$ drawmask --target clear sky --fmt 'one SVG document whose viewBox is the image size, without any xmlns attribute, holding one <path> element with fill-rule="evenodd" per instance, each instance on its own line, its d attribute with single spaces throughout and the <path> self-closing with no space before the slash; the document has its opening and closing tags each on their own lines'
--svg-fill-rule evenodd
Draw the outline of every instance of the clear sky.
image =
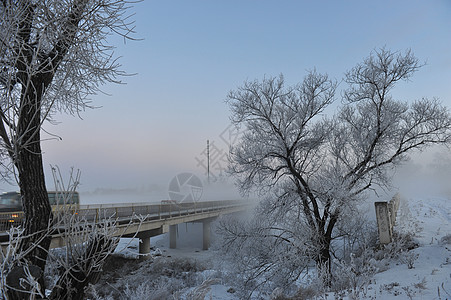
<svg viewBox="0 0 451 300">
<path fill-rule="evenodd" d="M 227 145 L 220 135 L 229 125 L 229 110 L 224 101 L 229 90 L 234 89 L 245 81 L 283 73 L 287 82 L 291 84 L 301 81 L 307 70 L 314 68 L 340 80 L 345 72 L 366 57 L 374 49 L 382 47 L 403 51 L 410 48 L 419 59 L 426 64 L 411 80 L 395 91 L 396 96 L 404 100 L 412 100 L 424 97 L 438 97 L 451 107 L 451 0 L 414 1 L 360 1 L 253 1 L 249 0 L 205 1 L 153 1 L 145 0 L 130 10 L 135 14 L 137 37 L 144 40 L 124 42 L 120 39 L 111 39 L 118 47 L 116 52 L 125 71 L 138 74 L 122 79 L 128 84 L 103 86 L 103 90 L 110 95 L 92 96 L 92 104 L 102 108 L 84 112 L 81 119 L 70 116 L 58 116 L 59 124 L 55 126 L 46 124 L 47 130 L 63 138 L 59 141 L 53 140 L 43 142 L 45 170 L 50 171 L 49 164 L 58 165 L 65 174 L 73 167 L 82 171 L 80 191 L 89 191 L 99 188 L 147 188 L 153 184 L 167 186 L 172 177 L 182 172 L 192 172 L 204 179 L 205 169 L 197 162 L 204 159 L 203 153 L 208 138 L 218 150 L 227 151 Z M 216 159 L 216 170 L 225 166 L 219 154 Z M 48 188 L 54 188 L 49 177 Z"/>
</svg>

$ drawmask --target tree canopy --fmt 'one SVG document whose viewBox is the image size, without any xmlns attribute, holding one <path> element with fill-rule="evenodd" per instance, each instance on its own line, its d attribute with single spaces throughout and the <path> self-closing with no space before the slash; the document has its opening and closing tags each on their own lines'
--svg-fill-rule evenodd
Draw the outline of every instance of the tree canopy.
<svg viewBox="0 0 451 300">
<path fill-rule="evenodd" d="M 256 191 L 265 199 L 260 205 L 256 218 L 262 220 L 247 228 L 232 226 L 235 230 L 226 230 L 227 243 L 231 245 L 246 245 L 242 238 L 255 238 L 255 233 L 264 233 L 259 237 L 275 240 L 271 245 L 281 244 L 290 249 L 292 254 L 301 253 L 308 256 L 320 266 L 327 265 L 330 272 L 331 254 L 331 242 L 338 234 L 337 227 L 346 225 L 356 208 L 356 204 L 368 190 L 378 186 L 387 187 L 394 168 L 403 162 L 411 152 L 436 144 L 446 144 L 450 142 L 451 116 L 447 107 L 443 106 L 438 99 L 421 99 L 410 102 L 394 99 L 391 92 L 398 82 L 409 80 L 421 66 L 410 50 L 403 53 L 395 52 L 383 48 L 375 51 L 345 74 L 343 92 L 337 96 L 338 84 L 326 75 L 313 71 L 309 72 L 301 83 L 287 87 L 282 76 L 247 82 L 228 94 L 227 101 L 230 107 L 232 121 L 245 130 L 241 140 L 230 152 L 231 165 L 229 171 L 236 177 L 238 185 L 243 192 Z M 324 110 L 341 96 L 341 104 L 333 116 L 326 116 Z M 256 268 L 262 273 L 262 264 Z"/>
</svg>

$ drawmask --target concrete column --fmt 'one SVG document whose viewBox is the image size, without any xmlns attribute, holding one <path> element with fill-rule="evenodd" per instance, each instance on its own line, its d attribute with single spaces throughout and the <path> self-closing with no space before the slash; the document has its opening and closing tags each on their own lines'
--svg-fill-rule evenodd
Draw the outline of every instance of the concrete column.
<svg viewBox="0 0 451 300">
<path fill-rule="evenodd" d="M 138 234 L 139 242 L 139 259 L 141 260 L 145 260 L 149 258 L 150 250 L 150 235 L 142 234 Z"/>
<path fill-rule="evenodd" d="M 205 220 L 201 223 L 203 223 L 203 250 L 208 250 L 210 245 L 211 224 L 211 220 Z"/>
<path fill-rule="evenodd" d="M 169 248 L 174 249 L 176 248 L 177 230 L 177 225 L 170 225 L 169 228 L 169 240 L 170 238 L 169 244 Z"/>
<path fill-rule="evenodd" d="M 139 239 L 139 255 L 140 260 L 145 260 L 149 258 L 150 256 L 150 249 L 151 247 L 150 242 L 150 238 L 164 233 L 168 231 L 166 230 L 165 232 L 165 228 L 163 225 L 162 227 L 145 231 L 143 231 L 137 234 L 137 236 Z"/>
<path fill-rule="evenodd" d="M 392 240 L 392 226 L 390 218 L 389 206 L 387 202 L 375 202 L 376 217 L 378 226 L 379 238 L 380 243 L 383 244 L 387 244 L 391 242 Z"/>
</svg>

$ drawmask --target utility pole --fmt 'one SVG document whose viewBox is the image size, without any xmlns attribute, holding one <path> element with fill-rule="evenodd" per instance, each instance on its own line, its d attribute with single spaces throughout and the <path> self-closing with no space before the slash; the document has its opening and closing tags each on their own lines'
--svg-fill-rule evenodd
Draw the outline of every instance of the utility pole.
<svg viewBox="0 0 451 300">
<path fill-rule="evenodd" d="M 207 140 L 207 175 L 208 185 L 210 182 L 210 163 L 209 146 L 209 140 Z"/>
</svg>

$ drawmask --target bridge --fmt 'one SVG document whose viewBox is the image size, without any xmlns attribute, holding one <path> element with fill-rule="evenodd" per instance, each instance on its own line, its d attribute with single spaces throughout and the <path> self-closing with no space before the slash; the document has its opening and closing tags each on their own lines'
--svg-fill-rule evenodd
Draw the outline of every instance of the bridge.
<svg viewBox="0 0 451 300">
<path fill-rule="evenodd" d="M 226 200 L 224 201 L 186 202 L 179 203 L 171 201 L 163 201 L 157 204 L 145 204 L 141 203 L 124 205 L 116 204 L 88 205 L 80 205 L 80 207 L 71 211 L 76 217 L 94 224 L 99 224 L 104 220 L 110 219 L 115 221 L 116 230 L 113 235 L 119 237 L 135 237 L 139 238 L 139 253 L 141 258 L 145 258 L 150 252 L 150 238 L 165 233 L 169 232 L 170 248 L 176 248 L 177 225 L 183 223 L 190 223 L 199 222 L 203 224 L 203 249 L 208 250 L 210 243 L 211 221 L 221 215 L 234 213 L 246 210 L 249 206 L 249 202 L 240 200 Z M 11 212 L 7 213 L 0 213 L 0 243 L 3 248 L 8 246 L 9 242 L 9 235 L 5 232 L 13 225 L 20 224 L 23 217 L 23 212 Z M 51 248 L 57 248 L 65 246 L 68 240 L 67 235 L 63 227 L 55 229 L 52 235 Z"/>
</svg>

